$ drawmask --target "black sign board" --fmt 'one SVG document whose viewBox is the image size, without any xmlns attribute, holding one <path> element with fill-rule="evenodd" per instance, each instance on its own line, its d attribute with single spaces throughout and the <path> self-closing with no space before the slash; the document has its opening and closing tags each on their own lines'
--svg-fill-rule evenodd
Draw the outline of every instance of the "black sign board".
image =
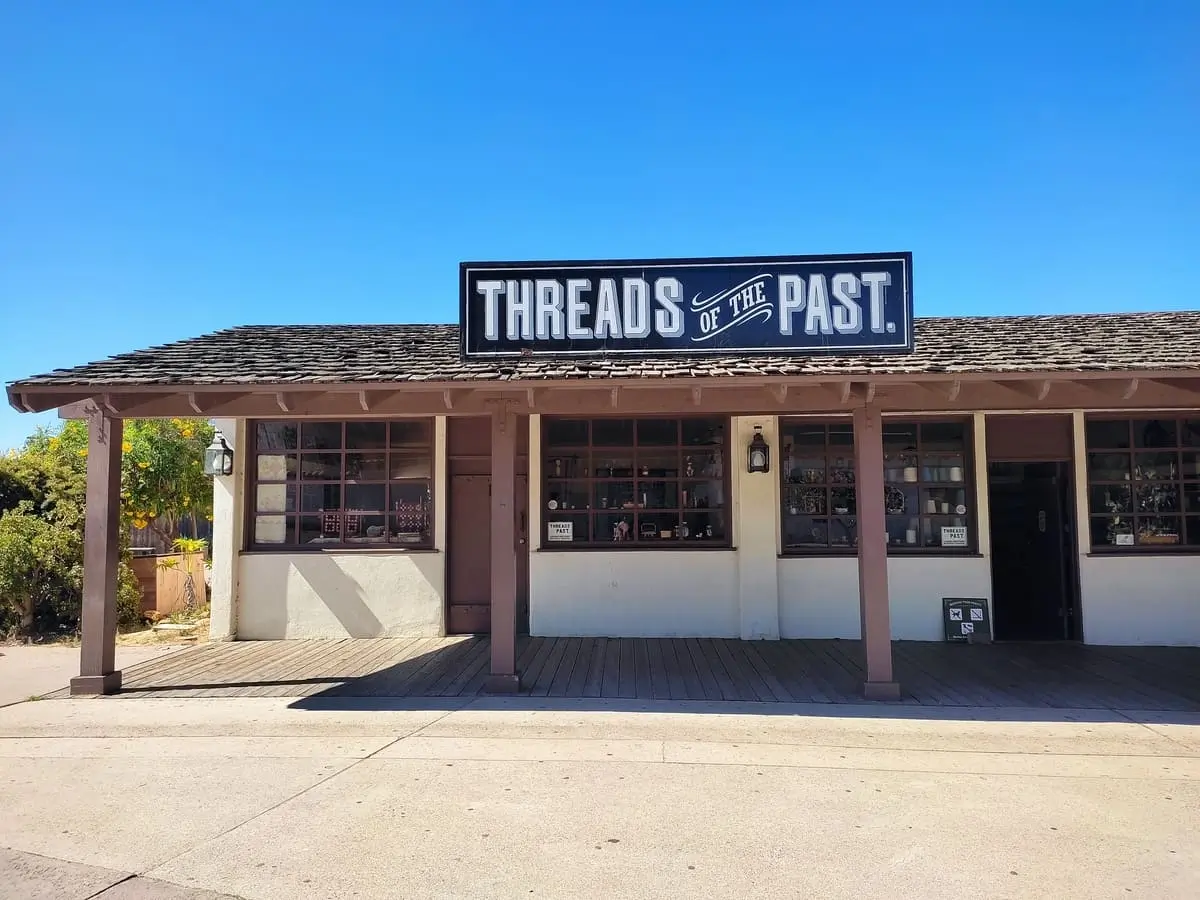
<svg viewBox="0 0 1200 900">
<path fill-rule="evenodd" d="M 464 358 L 654 354 L 846 354 L 910 352 L 913 348 L 911 253 L 821 256 L 538 262 L 469 262 L 460 264 L 460 320 Z"/>
<path fill-rule="evenodd" d="M 946 640 L 952 642 L 986 643 L 991 641 L 990 621 L 986 599 L 962 598 L 943 598 L 944 623 Z"/>
</svg>

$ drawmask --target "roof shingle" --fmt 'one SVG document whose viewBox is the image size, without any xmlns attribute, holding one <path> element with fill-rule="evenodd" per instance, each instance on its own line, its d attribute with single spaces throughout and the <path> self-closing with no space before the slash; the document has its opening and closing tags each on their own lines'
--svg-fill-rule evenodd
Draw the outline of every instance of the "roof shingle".
<svg viewBox="0 0 1200 900">
<path fill-rule="evenodd" d="M 824 355 L 607 357 L 580 358 L 540 357 L 487 361 L 460 359 L 458 325 L 309 325 L 237 327 L 26 379 L 10 386 L 11 390 L 33 387 L 332 383 L 633 378 L 686 378 L 732 376 L 856 376 L 918 374 L 1200 370 L 1200 311 L 1150 313 L 990 317 L 923 318 L 915 321 L 915 350 L 911 354 L 828 356 Z"/>
</svg>

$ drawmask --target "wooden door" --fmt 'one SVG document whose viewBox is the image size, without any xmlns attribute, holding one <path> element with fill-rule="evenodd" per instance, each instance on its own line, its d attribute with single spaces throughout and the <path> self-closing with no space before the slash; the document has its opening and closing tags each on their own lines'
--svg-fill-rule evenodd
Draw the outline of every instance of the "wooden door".
<svg viewBox="0 0 1200 900">
<path fill-rule="evenodd" d="M 485 633 L 490 630 L 491 596 L 490 541 L 490 477 L 485 475 L 453 475 L 450 480 L 450 513 L 448 533 L 449 557 L 448 575 L 449 583 L 448 631 L 453 634 Z"/>
</svg>

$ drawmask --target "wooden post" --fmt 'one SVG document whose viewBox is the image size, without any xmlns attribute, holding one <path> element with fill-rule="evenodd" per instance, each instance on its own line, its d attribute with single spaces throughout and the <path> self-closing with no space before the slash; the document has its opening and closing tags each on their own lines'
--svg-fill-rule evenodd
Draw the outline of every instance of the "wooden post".
<svg viewBox="0 0 1200 900">
<path fill-rule="evenodd" d="M 856 468 L 856 495 L 858 526 L 858 550 L 861 632 L 867 675 L 863 688 L 865 698 L 875 700 L 900 699 L 900 689 L 893 676 L 887 561 L 887 541 L 882 420 L 879 408 L 871 405 L 855 408 L 853 421 Z"/>
<path fill-rule="evenodd" d="M 516 670 L 517 579 L 515 508 L 516 442 L 517 418 L 509 401 L 500 400 L 492 411 L 491 458 L 491 671 L 485 690 L 495 693 L 514 693 L 520 690 L 519 674 Z"/>
<path fill-rule="evenodd" d="M 115 693 L 121 687 L 121 672 L 115 669 L 115 647 L 117 620 L 117 588 L 119 555 L 121 448 L 123 437 L 123 420 L 108 417 L 93 407 L 88 418 L 88 445 L 82 610 L 82 632 L 79 676 L 71 679 L 70 692 L 74 695 Z"/>
</svg>

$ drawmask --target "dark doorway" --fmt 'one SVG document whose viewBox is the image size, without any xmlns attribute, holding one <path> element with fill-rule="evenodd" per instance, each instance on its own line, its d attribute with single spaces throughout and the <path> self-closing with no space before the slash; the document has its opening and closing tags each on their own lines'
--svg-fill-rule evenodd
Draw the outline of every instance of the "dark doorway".
<svg viewBox="0 0 1200 900">
<path fill-rule="evenodd" d="M 1074 536 L 1071 521 L 1070 463 L 1061 462 L 994 462 L 989 464 L 989 493 L 992 566 L 994 632 L 997 640 L 1069 640 L 1077 638 Z"/>
</svg>

